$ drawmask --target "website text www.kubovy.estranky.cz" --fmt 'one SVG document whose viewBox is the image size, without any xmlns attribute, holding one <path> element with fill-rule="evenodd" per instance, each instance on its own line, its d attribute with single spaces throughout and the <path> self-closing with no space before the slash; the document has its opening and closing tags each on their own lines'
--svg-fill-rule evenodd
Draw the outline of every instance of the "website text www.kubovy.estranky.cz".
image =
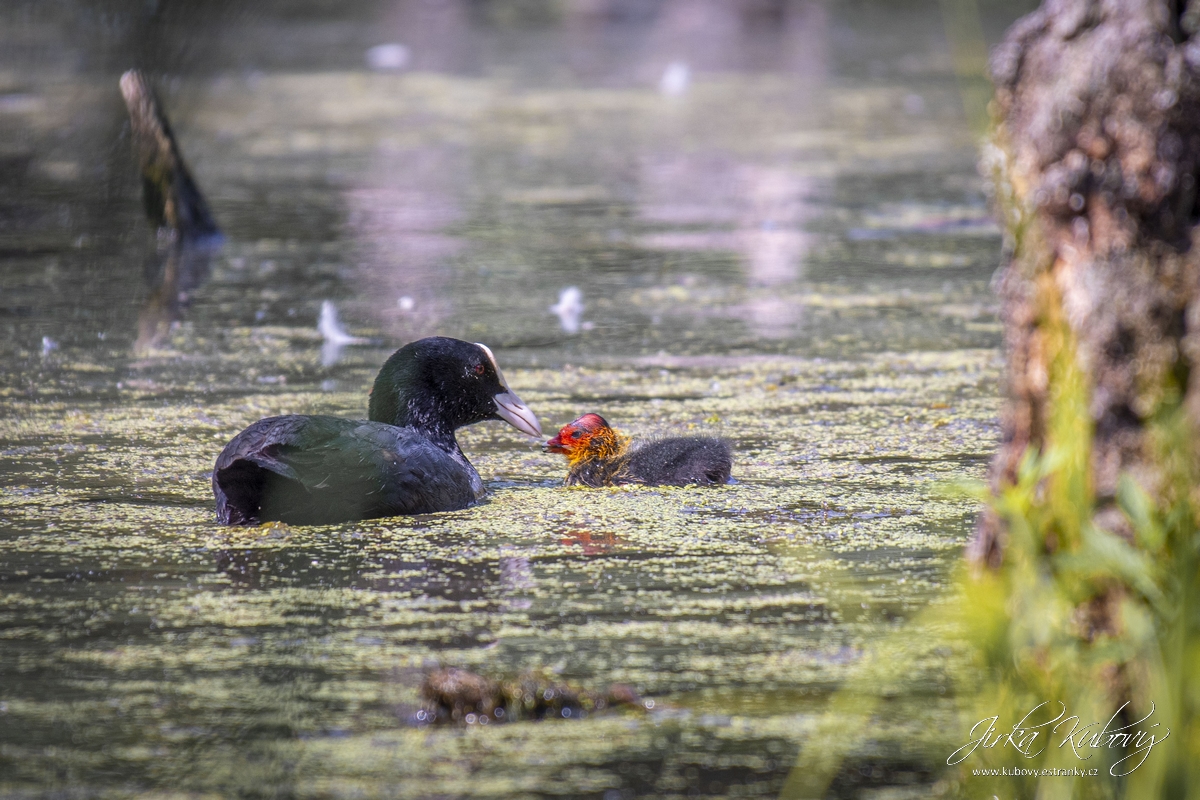
<svg viewBox="0 0 1200 800">
<path fill-rule="evenodd" d="M 989 769 L 979 768 L 972 770 L 972 776 L 1008 776 L 1017 777 L 1021 776 L 1042 777 L 1090 777 L 1099 775 L 1099 769 L 1085 769 L 1076 767 L 1064 768 L 1009 768 L 993 768 Z"/>
</svg>

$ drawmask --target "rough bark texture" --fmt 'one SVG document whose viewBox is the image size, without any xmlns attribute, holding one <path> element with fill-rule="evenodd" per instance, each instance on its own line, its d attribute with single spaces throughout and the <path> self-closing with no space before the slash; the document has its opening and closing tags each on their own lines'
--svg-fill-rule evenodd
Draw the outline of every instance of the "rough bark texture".
<svg viewBox="0 0 1200 800">
<path fill-rule="evenodd" d="M 1178 386 L 1194 421 L 1200 418 L 1200 371 L 1192 368 L 1200 357 L 1200 272 L 1196 202 L 1200 131 L 1200 0 L 1172 3 L 1161 0 L 1046 0 L 1042 8 L 1017 22 L 991 56 L 996 131 L 990 155 L 1001 205 L 1007 210 L 1012 253 L 1001 282 L 1008 366 L 1008 395 L 1002 419 L 1003 440 L 991 473 L 996 486 L 1012 480 L 1025 449 L 1045 445 L 1050 370 L 1046 325 L 1064 319 L 1075 337 L 1077 360 L 1089 385 L 1094 429 L 1093 480 L 1105 528 L 1120 531 L 1122 524 L 1111 503 L 1120 473 L 1128 472 L 1152 492 L 1159 479 L 1146 445 L 1145 424 L 1170 386 Z M 998 564 L 1003 552 L 1003 531 L 994 518 L 985 518 L 969 553 L 977 563 Z"/>
</svg>

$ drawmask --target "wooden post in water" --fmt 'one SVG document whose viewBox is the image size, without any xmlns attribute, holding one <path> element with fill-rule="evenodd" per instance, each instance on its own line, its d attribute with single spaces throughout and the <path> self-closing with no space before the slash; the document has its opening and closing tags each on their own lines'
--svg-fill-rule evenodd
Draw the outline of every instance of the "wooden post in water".
<svg viewBox="0 0 1200 800">
<path fill-rule="evenodd" d="M 144 206 L 148 217 L 160 230 L 159 251 L 155 256 L 158 267 L 150 278 L 152 289 L 140 313 L 134 351 L 140 355 L 150 352 L 166 339 L 172 323 L 179 319 L 188 300 L 188 292 L 207 280 L 211 255 L 220 247 L 222 236 L 205 200 L 186 166 L 165 114 L 145 76 L 139 70 L 129 70 L 120 78 L 120 86 L 129 114 L 134 150 L 142 176 Z"/>
<path fill-rule="evenodd" d="M 129 113 L 134 149 L 143 178 L 143 196 L 148 217 L 160 227 L 172 230 L 182 241 L 218 235 L 219 230 L 203 197 L 185 164 L 166 117 L 144 75 L 139 70 L 129 70 L 120 78 L 120 87 Z"/>
</svg>

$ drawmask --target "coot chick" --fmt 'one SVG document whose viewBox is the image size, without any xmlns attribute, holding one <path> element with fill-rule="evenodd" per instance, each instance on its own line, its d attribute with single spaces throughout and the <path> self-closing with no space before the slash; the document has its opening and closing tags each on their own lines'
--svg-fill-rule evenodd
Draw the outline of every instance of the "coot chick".
<svg viewBox="0 0 1200 800">
<path fill-rule="evenodd" d="M 488 347 L 445 337 L 430 337 L 406 345 L 386 360 L 375 381 L 369 401 L 369 422 L 326 416 L 287 415 L 259 420 L 229 442 L 217 459 L 213 475 L 218 521 L 229 525 L 251 525 L 276 520 L 291 524 L 325 524 L 389 516 L 458 510 L 472 505 L 484 493 L 481 478 L 457 445 L 455 429 L 486 420 L 503 420 L 527 435 L 542 435 L 536 415 L 508 388 Z"/>
<path fill-rule="evenodd" d="M 565 484 L 595 487 L 628 484 L 661 485 L 711 485 L 729 483 L 731 476 L 732 457 L 728 441 L 711 437 L 678 437 L 655 440 L 632 448 L 629 438 L 617 432 L 598 414 L 589 413 L 564 426 L 555 437 L 546 442 L 545 450 L 566 455 L 570 467 Z"/>
</svg>

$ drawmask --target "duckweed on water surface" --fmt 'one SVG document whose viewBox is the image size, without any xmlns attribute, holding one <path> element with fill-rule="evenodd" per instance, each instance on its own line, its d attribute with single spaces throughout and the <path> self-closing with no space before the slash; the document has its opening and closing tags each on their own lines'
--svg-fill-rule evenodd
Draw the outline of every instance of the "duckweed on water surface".
<svg viewBox="0 0 1200 800">
<path fill-rule="evenodd" d="M 358 395 L 278 392 L 196 405 L 193 401 L 16 403 L 0 427 L 7 469 L 23 481 L 3 489 L 4 638 L 18 655 L 5 716 L 31 734 L 4 747 L 19 785 L 65 762 L 42 751 L 61 729 L 72 730 L 76 775 L 110 769 L 148 781 L 186 769 L 185 785 L 204 791 L 285 779 L 316 794 L 347 791 L 357 770 L 420 778 L 423 792 L 509 795 L 569 773 L 573 787 L 612 781 L 613 768 L 665 770 L 679 781 L 710 763 L 772 783 L 781 779 L 813 713 L 879 635 L 938 597 L 970 526 L 973 506 L 938 489 L 947 481 L 979 474 L 994 436 L 993 352 L 884 355 L 851 362 L 788 358 L 686 362 L 651 359 L 620 369 L 598 364 L 555 370 L 515 369 L 508 376 L 547 421 L 567 420 L 602 397 L 611 417 L 640 437 L 691 431 L 723 435 L 734 443 L 736 483 L 722 488 L 561 488 L 563 464 L 497 424 L 464 430 L 462 444 L 492 487 L 487 503 L 463 512 L 326 527 L 223 528 L 214 524 L 208 473 L 218 448 L 244 421 L 291 406 L 354 413 Z M 617 711 L 575 724 L 517 726 L 506 732 L 405 731 L 420 705 L 421 677 L 436 663 L 498 676 L 547 668 L 583 686 L 627 684 L 660 704 L 644 718 Z M 895 706 L 927 718 L 922 694 L 937 692 L 940 657 L 927 652 Z M 491 776 L 482 784 L 440 766 L 461 757 Z M 561 754 L 577 736 L 586 763 Z M 33 687 L 59 685 L 51 697 Z M 254 743 L 231 750 L 220 741 Z"/>
<path fill-rule="evenodd" d="M 227 239 L 213 259 L 171 278 L 144 219 L 116 81 L 140 29 L 122 8 L 80 40 L 74 2 L 1 15 L 0 61 L 0 208 L 20 211 L 0 221 L 0 791 L 0 796 L 495 797 L 776 796 L 837 690 L 889 641 L 906 672 L 881 681 L 880 713 L 832 782 L 838 796 L 922 797 L 941 790 L 942 734 L 955 728 L 948 672 L 955 659 L 914 617 L 942 601 L 976 509 L 945 486 L 982 475 L 997 434 L 998 325 L 988 283 L 999 253 L 938 16 L 884 5 L 789 4 L 815 12 L 776 27 L 723 17 L 681 96 L 660 94 L 671 14 L 645 38 L 610 20 L 518 31 L 490 25 L 493 1 L 412 38 L 413 71 L 368 72 L 362 53 L 393 26 L 374 3 L 317 4 L 286 19 L 262 5 L 168 4 L 146 24 L 163 40 L 142 66 L 155 81 L 186 157 Z M 498 422 L 464 429 L 459 440 L 491 491 L 485 504 L 460 512 L 323 527 L 224 528 L 215 524 L 209 473 L 220 447 L 250 422 L 277 413 L 363 414 L 378 365 L 400 344 L 433 333 L 488 343 L 512 386 L 551 430 L 590 410 L 636 438 L 698 434 L 731 440 L 735 483 L 723 487 L 564 489 L 565 463 Z M 654 705 L 532 723 L 426 725 L 416 718 L 426 675 L 453 666 L 498 682 L 527 674 L 595 693 L 623 684 Z M 372 339 L 323 364 L 316 316 L 329 300 L 351 334 Z M 584 306 L 577 334 L 564 331 L 548 308 L 572 285 Z M 164 334 L 133 354 L 147 319 Z M 44 60 L 23 58 L 25 37 L 45 43 Z M 717 16 L 757 4 L 708 3 Z M 594 39 L 591 24 L 619 26 Z"/>
</svg>

